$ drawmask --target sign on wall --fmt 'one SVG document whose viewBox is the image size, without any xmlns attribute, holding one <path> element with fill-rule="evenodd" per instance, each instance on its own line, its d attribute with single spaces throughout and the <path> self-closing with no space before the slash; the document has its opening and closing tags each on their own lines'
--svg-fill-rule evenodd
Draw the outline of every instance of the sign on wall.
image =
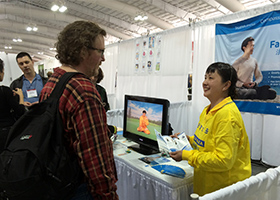
<svg viewBox="0 0 280 200">
<path fill-rule="evenodd" d="M 251 73 L 253 83 L 256 83 L 256 87 L 256 92 L 249 96 L 244 95 L 235 101 L 240 110 L 240 111 L 258 113 L 280 115 L 280 11 L 274 11 L 238 22 L 229 24 L 216 24 L 215 51 L 215 60 L 217 61 L 229 63 L 237 69 L 239 81 L 238 87 L 247 89 L 247 85 L 244 77 Z M 242 46 L 246 44 L 245 40 L 250 37 L 253 38 L 253 49 L 249 50 L 249 46 Z M 257 95 L 263 90 L 261 98 Z M 260 74 L 256 73 L 259 69 Z M 249 90 L 249 94 L 252 91 L 254 90 Z M 258 69 L 255 68 L 256 65 Z"/>
<path fill-rule="evenodd" d="M 149 73 L 149 74 L 160 71 L 160 64 L 161 44 L 161 35 L 156 35 L 158 36 L 150 36 L 136 40 L 135 64 L 135 72 L 138 73 Z"/>
</svg>

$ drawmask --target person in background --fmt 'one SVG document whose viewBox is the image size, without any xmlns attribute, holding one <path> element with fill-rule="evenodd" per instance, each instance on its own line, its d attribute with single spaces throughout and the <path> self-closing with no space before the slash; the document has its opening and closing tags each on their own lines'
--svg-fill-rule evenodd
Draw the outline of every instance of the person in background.
<svg viewBox="0 0 280 200">
<path fill-rule="evenodd" d="M 47 77 L 50 78 L 53 73 L 54 72 L 48 71 L 47 73 Z"/>
<path fill-rule="evenodd" d="M 91 79 L 95 85 L 97 90 L 100 95 L 101 99 L 103 103 L 104 109 L 105 107 L 106 112 L 111 109 L 110 108 L 110 107 L 107 96 L 106 89 L 100 85 L 99 84 L 103 79 L 104 78 L 104 74 L 101 68 L 99 66 L 98 73 L 98 74 L 94 76 L 91 76 Z"/>
<path fill-rule="evenodd" d="M 13 90 L 18 89 L 22 89 L 22 90 L 24 97 L 24 105 L 28 107 L 33 105 L 34 104 L 38 103 L 40 93 L 43 87 L 47 81 L 48 79 L 44 77 L 42 77 L 34 71 L 34 62 L 29 54 L 25 52 L 21 52 L 16 56 L 16 60 L 19 66 L 23 73 L 23 75 L 18 78 L 11 83 L 10 88 Z"/>
<path fill-rule="evenodd" d="M 260 87 L 257 85 L 263 80 L 263 76 L 260 70 L 256 59 L 251 56 L 253 54 L 254 46 L 254 38 L 250 37 L 248 37 L 242 42 L 241 49 L 244 52 L 242 56 L 235 61 L 232 65 L 235 69 L 237 72 L 238 79 L 236 84 L 237 88 L 238 99 L 262 99 L 260 100 L 272 99 L 276 98 L 276 91 L 272 89 L 269 85 L 265 85 Z M 253 77 L 255 77 L 255 79 L 253 82 Z"/>
<path fill-rule="evenodd" d="M 97 75 L 99 67 L 105 60 L 104 55 L 105 48 L 104 39 L 106 35 L 106 31 L 96 24 L 89 21 L 76 21 L 66 26 L 59 34 L 57 43 L 55 44 L 57 51 L 56 57 L 63 66 L 54 69 L 54 73 L 49 79 L 42 91 L 40 97 L 40 102 L 48 98 L 60 77 L 67 72 L 78 72 L 68 82 L 59 101 L 59 110 L 63 122 L 66 140 L 70 151 L 78 160 L 83 173 L 81 184 L 77 190 L 75 196 L 70 200 L 88 200 L 92 199 L 109 200 L 118 200 L 116 181 L 117 181 L 117 176 L 113 153 L 113 149 L 112 142 L 108 136 L 107 116 L 98 92 L 96 88 L 90 79 L 92 75 Z"/>
<path fill-rule="evenodd" d="M 25 109 L 24 103 L 23 96 L 21 89 L 16 89 L 13 91 L 8 87 L 6 86 L 0 86 L 0 153 L 3 151 L 6 140 L 10 129 L 17 119 L 24 114 L 26 110 Z M 2 82 L 4 77 L 4 63 L 1 58 L 0 61 L 0 82 Z M 19 94 L 19 101 L 14 97 L 13 92 L 17 94 L 18 96 Z"/>
<path fill-rule="evenodd" d="M 220 189 L 247 178 L 251 177 L 251 168 L 250 147 L 248 138 L 244 124 L 239 110 L 236 105 L 232 100 L 236 97 L 236 86 L 237 76 L 236 72 L 232 66 L 225 63 L 218 62 L 210 65 L 206 70 L 205 79 L 202 84 L 204 92 L 204 96 L 209 99 L 210 105 L 206 106 L 202 112 L 194 136 L 187 136 L 193 148 L 191 151 L 183 150 L 182 151 L 170 152 L 170 156 L 176 161 L 187 160 L 190 165 L 194 167 L 194 192 L 200 196 Z M 172 137 L 176 137 L 179 134 L 176 134 Z"/>
</svg>

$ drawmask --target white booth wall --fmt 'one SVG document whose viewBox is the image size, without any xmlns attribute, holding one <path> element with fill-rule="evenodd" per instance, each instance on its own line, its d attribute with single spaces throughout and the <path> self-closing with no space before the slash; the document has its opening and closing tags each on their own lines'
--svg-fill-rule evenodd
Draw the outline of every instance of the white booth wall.
<svg viewBox="0 0 280 200">
<path fill-rule="evenodd" d="M 22 75 L 22 72 L 18 66 L 17 62 L 16 61 L 16 54 L 12 54 L 0 53 L 0 58 L 3 60 L 4 64 L 4 78 L 2 82 L 1 81 L 1 85 L 9 86 L 12 81 L 13 80 L 17 78 L 21 75 Z"/>
</svg>

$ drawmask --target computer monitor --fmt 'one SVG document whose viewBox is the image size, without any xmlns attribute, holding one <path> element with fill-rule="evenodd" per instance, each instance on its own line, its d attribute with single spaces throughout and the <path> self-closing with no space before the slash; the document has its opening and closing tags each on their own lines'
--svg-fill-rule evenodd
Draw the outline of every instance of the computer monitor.
<svg viewBox="0 0 280 200">
<path fill-rule="evenodd" d="M 145 155 L 153 154 L 159 152 L 156 133 L 160 133 L 163 135 L 169 135 L 169 107 L 170 103 L 167 99 L 163 99 L 141 96 L 125 95 L 124 116 L 123 136 L 128 139 L 139 144 L 129 147 L 138 152 Z"/>
</svg>

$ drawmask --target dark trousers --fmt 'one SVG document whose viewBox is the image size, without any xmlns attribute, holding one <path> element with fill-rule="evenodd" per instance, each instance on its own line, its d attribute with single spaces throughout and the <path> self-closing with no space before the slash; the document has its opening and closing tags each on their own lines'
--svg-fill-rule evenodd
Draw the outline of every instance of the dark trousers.
<svg viewBox="0 0 280 200">
<path fill-rule="evenodd" d="M 276 98 L 276 91 L 269 87 L 271 86 L 267 85 L 264 85 L 259 87 L 257 86 L 253 88 L 247 88 L 245 87 L 237 88 L 238 99 L 256 99 L 263 100 L 272 99 Z"/>
<path fill-rule="evenodd" d="M 94 200 L 94 199 L 88 190 L 87 185 L 84 183 L 80 185 L 76 191 L 76 193 L 74 197 L 70 199 L 73 200 Z"/>
</svg>

